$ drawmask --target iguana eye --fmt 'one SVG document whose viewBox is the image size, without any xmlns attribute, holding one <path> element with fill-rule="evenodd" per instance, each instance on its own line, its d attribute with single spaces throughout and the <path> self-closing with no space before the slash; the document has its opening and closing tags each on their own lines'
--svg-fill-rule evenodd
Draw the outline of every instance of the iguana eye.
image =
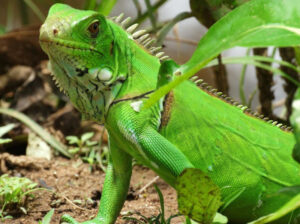
<svg viewBox="0 0 300 224">
<path fill-rule="evenodd" d="M 93 22 L 88 28 L 88 29 L 90 33 L 93 38 L 97 37 L 97 36 L 99 32 L 99 21 L 95 21 L 97 22 Z"/>
</svg>

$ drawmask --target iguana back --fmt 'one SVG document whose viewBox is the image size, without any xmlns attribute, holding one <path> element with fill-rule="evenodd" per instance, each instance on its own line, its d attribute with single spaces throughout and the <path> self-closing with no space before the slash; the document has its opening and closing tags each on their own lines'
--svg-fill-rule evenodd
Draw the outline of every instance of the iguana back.
<svg viewBox="0 0 300 224">
<path fill-rule="evenodd" d="M 166 121 L 160 128 L 160 133 L 179 148 L 187 156 L 194 166 L 209 174 L 214 181 L 221 187 L 223 195 L 225 214 L 238 223 L 253 219 L 253 215 L 258 216 L 266 213 L 263 209 L 263 200 L 284 187 L 300 185 L 300 174 L 299 165 L 292 159 L 291 155 L 294 144 L 294 138 L 292 133 L 253 115 L 249 112 L 245 112 L 240 108 L 225 101 L 225 97 L 218 97 L 211 92 L 200 89 L 194 84 L 187 81 L 172 91 L 167 97 L 168 113 L 161 119 Z M 233 214 L 240 214 L 239 217 Z"/>
</svg>

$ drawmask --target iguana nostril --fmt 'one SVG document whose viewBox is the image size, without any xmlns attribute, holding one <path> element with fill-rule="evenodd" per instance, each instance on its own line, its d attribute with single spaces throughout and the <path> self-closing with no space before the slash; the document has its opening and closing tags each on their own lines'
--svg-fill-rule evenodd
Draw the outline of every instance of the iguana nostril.
<svg viewBox="0 0 300 224">
<path fill-rule="evenodd" d="M 53 34 L 55 37 L 58 33 L 58 30 L 57 29 L 53 29 Z"/>
</svg>

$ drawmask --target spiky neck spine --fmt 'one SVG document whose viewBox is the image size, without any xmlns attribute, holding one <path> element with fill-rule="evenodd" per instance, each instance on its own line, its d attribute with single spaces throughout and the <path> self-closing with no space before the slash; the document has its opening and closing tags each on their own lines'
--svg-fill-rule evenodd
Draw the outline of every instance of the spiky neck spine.
<svg viewBox="0 0 300 224">
<path fill-rule="evenodd" d="M 154 55 L 140 43 L 134 37 L 138 38 L 138 35 L 132 34 L 128 32 L 133 28 L 128 28 L 122 27 L 121 23 L 116 23 L 116 21 L 107 20 L 109 25 L 111 28 L 114 38 L 113 49 L 113 53 L 115 56 L 115 63 L 116 69 L 119 73 L 118 76 L 122 76 L 126 77 L 121 89 L 116 99 L 116 100 L 133 98 L 148 92 L 155 90 L 157 79 L 158 72 L 160 65 L 160 59 Z"/>
</svg>

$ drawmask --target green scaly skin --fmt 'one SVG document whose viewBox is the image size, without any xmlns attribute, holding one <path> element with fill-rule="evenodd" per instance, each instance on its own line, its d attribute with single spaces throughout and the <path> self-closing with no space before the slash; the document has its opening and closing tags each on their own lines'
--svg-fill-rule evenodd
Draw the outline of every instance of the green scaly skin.
<svg viewBox="0 0 300 224">
<path fill-rule="evenodd" d="M 93 11 L 78 10 L 62 4 L 55 4 L 50 10 L 47 18 L 40 31 L 40 42 L 43 49 L 49 56 L 51 68 L 59 85 L 77 108 L 85 117 L 105 124 L 109 134 L 109 163 L 105 179 L 99 211 L 95 219 L 84 223 L 114 223 L 122 207 L 128 190 L 132 169 L 132 157 L 153 170 L 168 183 L 174 187 L 177 177 L 187 168 L 196 168 L 206 172 L 221 189 L 223 205 L 219 211 L 228 217 L 231 223 L 244 223 L 274 211 L 300 191 L 293 185 L 300 185 L 299 166 L 291 157 L 294 141 L 293 134 L 248 113 L 242 108 L 229 104 L 212 93 L 200 89 L 190 81 L 186 81 L 176 88 L 157 104 L 149 109 L 140 111 L 139 107 L 156 88 L 172 80 L 178 66 L 171 60 L 162 62 L 137 41 L 135 36 L 128 33 L 118 24 Z M 299 212 L 294 213 L 276 222 L 284 224 L 295 217 Z M 78 223 L 66 214 L 62 220 L 72 223 Z"/>
</svg>

